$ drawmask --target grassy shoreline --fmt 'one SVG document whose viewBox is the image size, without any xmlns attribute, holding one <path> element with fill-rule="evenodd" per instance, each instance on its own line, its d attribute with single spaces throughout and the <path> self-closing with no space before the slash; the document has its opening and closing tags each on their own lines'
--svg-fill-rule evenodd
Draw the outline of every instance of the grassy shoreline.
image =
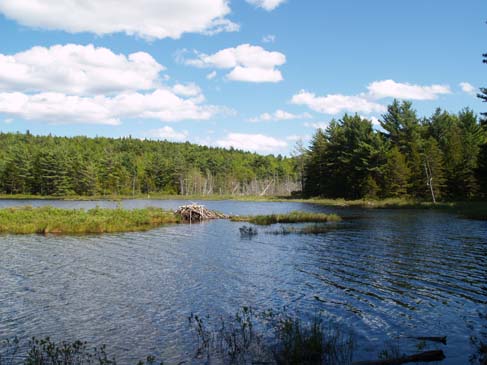
<svg viewBox="0 0 487 365">
<path fill-rule="evenodd" d="M 180 223 L 180 219 L 175 213 L 157 208 L 133 209 L 135 210 L 93 208 L 89 210 L 77 209 L 61 209 L 47 206 L 38 208 L 26 207 L 17 207 L 0 209 L 0 233 L 11 234 L 89 234 L 114 233 L 144 231 L 164 225 Z"/>
<path fill-rule="evenodd" d="M 48 200 L 71 201 L 95 201 L 150 200 L 195 200 L 208 201 L 212 200 L 219 201 L 223 200 L 244 201 L 269 202 L 285 202 L 310 203 L 328 206 L 345 207 L 384 208 L 405 208 L 424 209 L 435 208 L 446 209 L 460 206 L 477 205 L 483 205 L 487 206 L 487 201 L 459 201 L 437 202 L 435 205 L 433 202 L 420 200 L 399 198 L 373 199 L 367 199 L 347 200 L 339 198 L 334 199 L 317 197 L 305 198 L 297 198 L 289 196 L 262 196 L 250 195 L 246 196 L 240 195 L 173 195 L 152 193 L 150 194 L 122 195 L 101 195 L 87 196 L 79 195 L 57 196 L 13 194 L 15 195 L 4 194 L 0 194 L 0 200 Z"/>
<path fill-rule="evenodd" d="M 0 200 L 48 200 L 71 201 L 115 201 L 119 202 L 125 200 L 162 200 L 199 201 L 221 201 L 225 200 L 236 201 L 259 202 L 284 202 L 313 204 L 332 207 L 343 208 L 386 209 L 431 209 L 447 211 L 465 218 L 477 220 L 487 220 L 487 201 L 468 201 L 446 202 L 439 202 L 435 204 L 429 201 L 423 201 L 394 198 L 378 200 L 369 199 L 353 200 L 338 199 L 312 198 L 304 199 L 300 198 L 276 196 L 245 196 L 223 195 L 190 195 L 192 196 L 158 194 L 140 195 L 131 196 L 129 195 L 85 196 L 48 196 L 26 195 L 0 195 Z"/>
</svg>

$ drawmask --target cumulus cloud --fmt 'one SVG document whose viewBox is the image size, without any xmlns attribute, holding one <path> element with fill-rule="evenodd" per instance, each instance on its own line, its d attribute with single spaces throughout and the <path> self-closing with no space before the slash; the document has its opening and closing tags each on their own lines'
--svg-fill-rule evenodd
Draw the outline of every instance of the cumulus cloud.
<svg viewBox="0 0 487 365">
<path fill-rule="evenodd" d="M 219 108 L 211 105 L 201 105 L 200 100 L 191 98 L 187 99 L 178 96 L 169 89 L 157 89 L 152 92 L 144 94 L 137 92 L 125 92 L 112 97 L 103 95 L 87 96 L 68 95 L 60 93 L 48 92 L 33 94 L 28 94 L 17 92 L 0 93 L 0 113 L 13 117 L 18 117 L 28 120 L 43 121 L 54 124 L 69 124 L 73 123 L 117 125 L 121 123 L 122 118 L 140 118 L 155 119 L 168 122 L 184 120 L 206 120 L 219 112 Z"/>
<path fill-rule="evenodd" d="M 194 83 L 189 83 L 185 84 L 177 84 L 172 87 L 173 92 L 178 95 L 188 97 L 195 97 L 199 96 L 203 93 L 202 92 L 199 86 Z"/>
<path fill-rule="evenodd" d="M 287 147 L 287 143 L 281 140 L 272 137 L 259 134 L 229 133 L 225 138 L 217 141 L 216 144 L 217 146 L 227 148 L 233 147 L 237 149 L 252 151 L 263 152 L 271 152 L 275 151 L 280 150 Z"/>
<path fill-rule="evenodd" d="M 360 112 L 364 113 L 383 112 L 387 109 L 383 105 L 373 102 L 362 96 L 349 96 L 338 94 L 332 94 L 324 96 L 317 96 L 313 93 L 312 93 L 303 90 L 293 96 L 291 102 L 298 105 L 305 105 L 317 112 L 327 114 L 338 114 L 345 111 L 350 112 Z"/>
<path fill-rule="evenodd" d="M 467 82 L 462 82 L 458 85 L 461 87 L 462 91 L 468 94 L 472 95 L 476 95 L 476 88 L 471 84 Z"/>
<path fill-rule="evenodd" d="M 247 2 L 257 7 L 263 8 L 264 9 L 268 11 L 272 11 L 280 5 L 286 1 L 284 0 L 247 0 Z"/>
<path fill-rule="evenodd" d="M 161 65 L 150 55 L 144 52 L 133 53 L 126 56 L 122 54 L 116 54 L 107 48 L 95 47 L 91 45 L 82 45 L 68 44 L 66 45 L 56 45 L 48 48 L 42 47 L 34 47 L 26 51 L 10 55 L 0 54 L 0 90 L 8 91 L 31 92 L 48 91 L 80 95 L 85 94 L 96 94 L 117 92 L 131 90 L 146 90 L 156 88 L 159 83 L 159 73 L 166 68 Z"/>
<path fill-rule="evenodd" d="M 209 105 L 204 105 L 205 98 L 199 86 L 193 83 L 179 83 L 172 86 L 164 85 L 159 75 L 165 68 L 147 53 L 139 52 L 127 55 L 117 54 L 106 48 L 68 44 L 49 47 L 34 47 L 26 51 L 10 55 L 0 54 L 0 113 L 12 117 L 56 123 L 83 123 L 117 125 L 125 118 L 145 118 L 166 121 L 195 120 L 208 119 L 224 109 Z"/>
<path fill-rule="evenodd" d="M 283 110 L 278 109 L 273 113 L 264 113 L 257 117 L 252 118 L 248 119 L 249 122 L 276 121 L 294 120 L 299 119 L 308 119 L 312 117 L 309 113 L 296 114 L 287 112 Z"/>
<path fill-rule="evenodd" d="M 147 136 L 151 138 L 167 140 L 178 141 L 186 141 L 188 138 L 189 133 L 186 130 L 178 132 L 171 127 L 169 126 L 164 126 L 164 127 L 156 129 L 151 130 L 146 133 Z"/>
<path fill-rule="evenodd" d="M 392 80 L 384 80 L 382 81 L 375 81 L 368 85 L 368 90 L 371 97 L 376 99 L 389 98 L 416 100 L 433 100 L 437 99 L 439 95 L 446 94 L 450 94 L 451 92 L 450 88 L 446 85 L 439 85 L 437 84 L 428 86 L 424 86 L 407 83 L 399 83 Z"/>
<path fill-rule="evenodd" d="M 113 1 L 87 0 L 80 1 L 72 0 L 1 0 L 0 5 L 0 12 L 7 17 L 27 26 L 52 30 L 60 30 L 72 33 L 88 32 L 100 35 L 122 32 L 128 35 L 134 35 L 149 39 L 178 38 L 184 33 L 195 33 L 212 34 L 224 31 L 237 31 L 239 26 L 226 18 L 230 11 L 228 0 L 135 0 Z"/>
<path fill-rule="evenodd" d="M 283 80 L 282 73 L 276 68 L 286 63 L 286 56 L 279 52 L 274 52 L 268 51 L 261 47 L 248 44 L 243 44 L 236 47 L 223 49 L 212 55 L 197 52 L 197 58 L 185 60 L 184 62 L 188 65 L 203 68 L 233 69 L 227 76 L 228 79 L 236 81 L 253 82 L 257 83 L 262 82 L 278 82 Z"/>
</svg>

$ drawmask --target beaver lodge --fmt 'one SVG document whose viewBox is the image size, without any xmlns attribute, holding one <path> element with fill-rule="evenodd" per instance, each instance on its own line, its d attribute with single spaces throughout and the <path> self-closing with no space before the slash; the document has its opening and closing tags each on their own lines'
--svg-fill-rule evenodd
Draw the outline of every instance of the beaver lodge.
<svg viewBox="0 0 487 365">
<path fill-rule="evenodd" d="M 182 206 L 177 209 L 175 213 L 181 217 L 184 221 L 189 222 L 202 221 L 206 220 L 219 219 L 225 219 L 229 217 L 221 213 L 214 211 L 209 210 L 209 209 L 202 205 L 194 204 Z"/>
</svg>

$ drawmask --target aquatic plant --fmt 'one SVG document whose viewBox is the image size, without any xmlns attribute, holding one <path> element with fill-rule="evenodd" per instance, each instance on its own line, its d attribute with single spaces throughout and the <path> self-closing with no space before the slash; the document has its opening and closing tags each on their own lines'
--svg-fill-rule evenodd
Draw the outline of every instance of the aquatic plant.
<svg viewBox="0 0 487 365">
<path fill-rule="evenodd" d="M 345 365 L 352 363 L 354 344 L 353 335 L 343 330 L 340 326 L 330 323 L 326 324 L 321 316 L 314 317 L 310 322 L 305 322 L 284 313 L 275 313 L 271 311 L 256 313 L 250 307 L 244 307 L 234 316 L 226 318 L 220 317 L 218 321 L 212 322 L 210 317 L 202 317 L 192 314 L 189 318 L 189 322 L 195 334 L 198 345 L 195 354 L 195 358 L 204 359 L 207 363 L 238 364 L 244 364 L 253 363 L 287 365 L 316 364 Z"/>
<path fill-rule="evenodd" d="M 342 218 L 335 214 L 316 213 L 299 211 L 294 211 L 289 213 L 283 214 L 260 215 L 252 216 L 233 216 L 229 219 L 236 222 L 247 222 L 252 223 L 258 225 L 269 225 L 279 223 L 287 223 L 328 222 L 338 222 Z"/>
</svg>

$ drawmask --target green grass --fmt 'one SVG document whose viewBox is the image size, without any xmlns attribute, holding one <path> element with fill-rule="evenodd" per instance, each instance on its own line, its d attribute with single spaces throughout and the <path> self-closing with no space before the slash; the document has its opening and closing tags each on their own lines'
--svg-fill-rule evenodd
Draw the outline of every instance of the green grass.
<svg viewBox="0 0 487 365">
<path fill-rule="evenodd" d="M 335 214 L 316 213 L 297 211 L 295 211 L 290 213 L 284 214 L 259 215 L 253 216 L 232 216 L 230 219 L 235 222 L 245 222 L 252 223 L 258 225 L 269 225 L 279 223 L 308 223 L 312 222 L 316 223 L 325 222 L 338 222 L 342 218 Z"/>
<path fill-rule="evenodd" d="M 172 212 L 156 208 L 134 209 L 134 210 L 94 208 L 89 210 L 75 209 L 62 209 L 50 207 L 35 208 L 29 207 L 0 209 L 0 233 L 19 234 L 89 234 L 143 231 L 166 224 L 180 223 L 180 219 Z"/>
</svg>

